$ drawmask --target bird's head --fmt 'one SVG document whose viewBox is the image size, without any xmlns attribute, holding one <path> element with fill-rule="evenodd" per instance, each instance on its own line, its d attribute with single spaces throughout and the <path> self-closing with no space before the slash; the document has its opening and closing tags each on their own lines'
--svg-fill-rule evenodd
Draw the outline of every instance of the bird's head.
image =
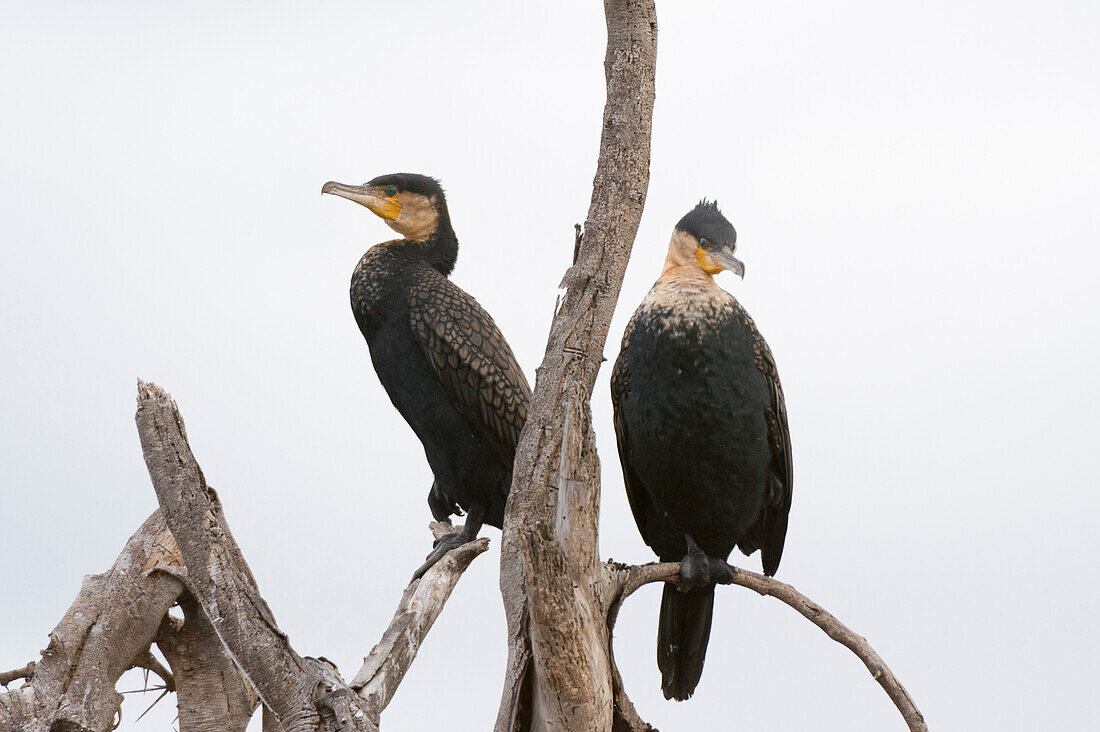
<svg viewBox="0 0 1100 732">
<path fill-rule="evenodd" d="M 716 201 L 709 202 L 704 199 L 683 217 L 676 225 L 670 244 L 666 268 L 672 266 L 695 265 L 711 276 L 725 270 L 729 270 L 744 278 L 744 264 L 734 256 L 737 236 L 734 227 L 719 210 Z"/>
<path fill-rule="evenodd" d="M 389 226 L 407 239 L 419 241 L 428 239 L 439 227 L 441 219 L 446 217 L 446 202 L 444 192 L 438 180 L 425 175 L 406 173 L 393 173 L 379 176 L 360 186 L 348 185 L 332 181 L 325 183 L 322 189 L 322 195 L 328 193 L 348 199 L 366 207 L 386 222 Z"/>
</svg>

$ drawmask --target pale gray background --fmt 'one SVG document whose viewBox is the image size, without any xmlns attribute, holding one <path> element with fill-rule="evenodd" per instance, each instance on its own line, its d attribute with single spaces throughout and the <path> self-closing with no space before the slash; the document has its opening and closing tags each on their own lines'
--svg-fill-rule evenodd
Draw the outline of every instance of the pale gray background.
<svg viewBox="0 0 1100 732">
<path fill-rule="evenodd" d="M 195 451 L 276 616 L 299 652 L 330 657 L 349 676 L 381 632 L 411 571 L 428 549 L 427 467 L 419 445 L 379 387 L 347 303 L 348 276 L 362 251 L 391 233 L 365 209 L 318 193 L 326 179 L 359 182 L 388 171 L 422 171 L 443 178 L 462 247 L 454 278 L 493 313 L 531 379 L 541 357 L 558 282 L 572 255 L 572 224 L 585 216 L 601 126 L 604 35 L 601 3 L 4 2 L 0 34 L 0 245 L 0 547 L 0 667 L 32 660 L 88 573 L 103 571 L 155 504 L 132 422 L 136 377 L 158 381 L 180 401 Z M 1082 729 L 1089 725 L 1099 666 L 1096 499 L 1100 298 L 1096 291 L 1100 180 L 1100 7 L 1094 2 L 683 2 L 662 1 L 650 196 L 606 353 L 613 360 L 625 321 L 658 273 L 672 225 L 702 195 L 716 197 L 738 229 L 747 279 L 719 278 L 751 311 L 776 354 L 787 396 L 796 466 L 795 501 L 780 574 L 866 636 L 904 681 L 936 730 Z M 616 648 L 629 690 L 644 717 L 663 729 L 903 729 L 889 701 L 853 656 L 782 605 L 735 588 L 720 591 L 706 671 L 695 699 L 682 705 L 663 701 L 653 654 L 659 588 L 649 586 L 629 602 L 619 623 Z M 388 729 L 486 730 L 496 714 L 505 657 L 504 618 L 496 584 L 499 532 L 487 530 L 495 548 L 468 571 L 383 720 Z M 603 555 L 636 563 L 651 559 L 630 518 L 615 454 L 605 367 L 593 403 L 604 470 Z M 134 726 L 151 696 L 126 702 L 124 730 L 168 730 L 175 711 L 167 702 Z"/>
</svg>

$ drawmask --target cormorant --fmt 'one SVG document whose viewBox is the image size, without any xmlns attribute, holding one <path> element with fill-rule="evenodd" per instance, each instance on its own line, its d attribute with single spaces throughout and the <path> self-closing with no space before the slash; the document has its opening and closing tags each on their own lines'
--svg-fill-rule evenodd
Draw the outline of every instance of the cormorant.
<svg viewBox="0 0 1100 732">
<path fill-rule="evenodd" d="M 435 479 L 427 497 L 432 516 L 439 521 L 449 521 L 452 514 L 468 513 L 463 531 L 441 538 L 413 577 L 418 577 L 450 549 L 475 539 L 483 523 L 501 528 L 519 434 L 526 419 L 531 390 L 515 356 L 494 321 L 476 300 L 448 279 L 457 259 L 458 242 L 450 220 L 443 190 L 438 180 L 419 174 L 398 173 L 379 176 L 359 187 L 328 181 L 321 190 L 366 206 L 403 237 L 374 246 L 361 258 L 352 276 L 350 294 L 353 313 L 367 343 L 375 370 L 390 399 L 421 441 Z"/>
<path fill-rule="evenodd" d="M 642 537 L 663 561 L 682 561 L 678 588 L 668 583 L 663 590 L 656 651 L 665 697 L 684 701 L 692 695 L 701 675 L 711 627 L 715 582 L 730 582 L 733 571 L 725 561 L 735 545 L 747 555 L 761 548 L 764 573 L 775 574 L 783 549 L 792 494 L 792 460 L 783 392 L 771 352 L 752 320 L 735 298 L 717 285 L 713 275 L 727 269 L 744 278 L 744 265 L 735 257 L 736 231 L 714 203 L 703 200 L 676 224 L 661 275 L 627 325 L 611 379 L 615 431 L 628 499 Z"/>
</svg>

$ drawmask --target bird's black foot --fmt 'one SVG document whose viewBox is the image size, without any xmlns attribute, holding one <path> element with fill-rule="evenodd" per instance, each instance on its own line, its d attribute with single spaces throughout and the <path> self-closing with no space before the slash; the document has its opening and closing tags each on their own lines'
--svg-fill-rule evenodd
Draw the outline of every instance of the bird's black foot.
<svg viewBox="0 0 1100 732">
<path fill-rule="evenodd" d="M 453 533 L 447 534 L 435 540 L 433 549 L 427 556 L 425 561 L 413 574 L 412 579 L 415 580 L 423 576 L 429 569 L 452 549 L 459 547 L 473 540 L 472 538 L 467 538 L 464 531 L 460 531 Z"/>
<path fill-rule="evenodd" d="M 688 552 L 681 561 L 678 588 L 682 593 L 714 584 L 728 584 L 733 583 L 734 569 L 721 559 L 709 557 L 698 546 L 689 534 L 686 538 Z"/>
<path fill-rule="evenodd" d="M 730 565 L 725 561 L 717 558 L 708 558 L 710 576 L 712 581 L 716 584 L 732 584 L 734 580 L 735 568 Z"/>
<path fill-rule="evenodd" d="M 710 565 L 709 558 L 701 551 L 696 548 L 693 552 L 690 548 L 688 554 L 684 556 L 680 563 L 680 574 L 678 588 L 681 592 L 688 592 L 694 589 L 711 585 L 710 574 Z"/>
</svg>

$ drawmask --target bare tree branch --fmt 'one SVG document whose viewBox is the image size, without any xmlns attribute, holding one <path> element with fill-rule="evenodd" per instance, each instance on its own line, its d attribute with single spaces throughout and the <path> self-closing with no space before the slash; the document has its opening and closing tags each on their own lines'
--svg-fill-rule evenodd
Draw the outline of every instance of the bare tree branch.
<svg viewBox="0 0 1100 732">
<path fill-rule="evenodd" d="M 880 684 L 899 711 L 912 732 L 926 732 L 927 727 L 922 715 L 906 690 L 866 640 L 851 630 L 818 604 L 799 592 L 792 586 L 767 576 L 731 566 L 733 573 L 732 583 L 749 589 L 763 596 L 773 597 L 794 609 L 817 626 L 831 638 L 849 649 L 863 662 L 874 679 Z M 623 600 L 643 585 L 653 582 L 678 582 L 680 563 L 672 562 L 632 566 L 609 564 L 608 568 L 614 574 L 617 590 L 608 617 L 609 630 L 613 629 L 618 610 Z"/>
<path fill-rule="evenodd" d="M 574 250 L 574 262 L 561 282 L 568 291 L 555 315 L 526 427 L 520 439 L 502 543 L 501 587 L 509 625 L 509 663 L 496 731 L 585 729 L 642 732 L 653 729 L 641 719 L 630 702 L 614 662 L 611 634 L 622 600 L 644 582 L 674 579 L 679 564 L 624 568 L 598 561 L 599 467 L 592 436 L 588 406 L 607 331 L 642 210 L 646 193 L 657 29 L 652 1 L 644 0 L 604 0 L 609 39 L 605 67 L 608 93 L 599 160 L 588 219 Z M 734 582 L 783 600 L 857 654 L 891 697 L 913 731 L 926 729 L 908 694 L 869 645 L 817 605 L 781 582 L 738 570 Z"/>
<path fill-rule="evenodd" d="M 412 581 L 405 590 L 390 625 L 365 659 L 362 667 L 350 685 L 364 698 L 375 714 L 380 715 L 389 702 L 414 659 L 426 635 L 431 628 L 462 574 L 474 559 L 488 549 L 489 539 L 483 538 L 463 545 L 449 552 L 420 578 Z M 438 534 L 457 530 L 448 524 L 436 523 L 432 527 Z"/>
<path fill-rule="evenodd" d="M 377 720 L 371 717 L 358 695 L 345 684 L 330 661 L 299 656 L 290 646 L 287 636 L 279 629 L 231 533 L 216 493 L 209 487 L 189 447 L 181 415 L 171 397 L 158 386 L 140 381 L 136 419 L 146 462 L 166 522 L 180 548 L 188 579 L 188 589 L 201 606 L 215 633 L 267 707 L 274 712 L 285 732 L 312 730 L 377 730 Z"/>
<path fill-rule="evenodd" d="M 32 661 L 22 668 L 0 673 L 0 685 L 6 686 L 16 680 L 23 679 L 30 680 L 33 676 L 35 666 L 35 662 Z"/>
<path fill-rule="evenodd" d="M 150 648 L 146 648 L 131 664 L 130 668 L 140 668 L 155 674 L 162 680 L 165 690 L 172 692 L 176 691 L 175 679 L 173 675 L 152 653 Z M 171 617 L 166 615 L 166 618 Z"/>
<path fill-rule="evenodd" d="M 103 574 L 87 576 L 75 601 L 50 635 L 49 644 L 31 670 L 30 682 L 17 690 L 0 693 L 0 729 L 33 732 L 56 729 L 97 731 L 109 729 L 118 715 L 122 696 L 114 687 L 121 676 L 148 649 L 163 618 L 183 590 L 182 584 L 169 574 L 147 570 L 179 562 L 164 546 L 175 546 L 159 512 L 153 513 L 130 538 L 112 568 Z"/>
</svg>

